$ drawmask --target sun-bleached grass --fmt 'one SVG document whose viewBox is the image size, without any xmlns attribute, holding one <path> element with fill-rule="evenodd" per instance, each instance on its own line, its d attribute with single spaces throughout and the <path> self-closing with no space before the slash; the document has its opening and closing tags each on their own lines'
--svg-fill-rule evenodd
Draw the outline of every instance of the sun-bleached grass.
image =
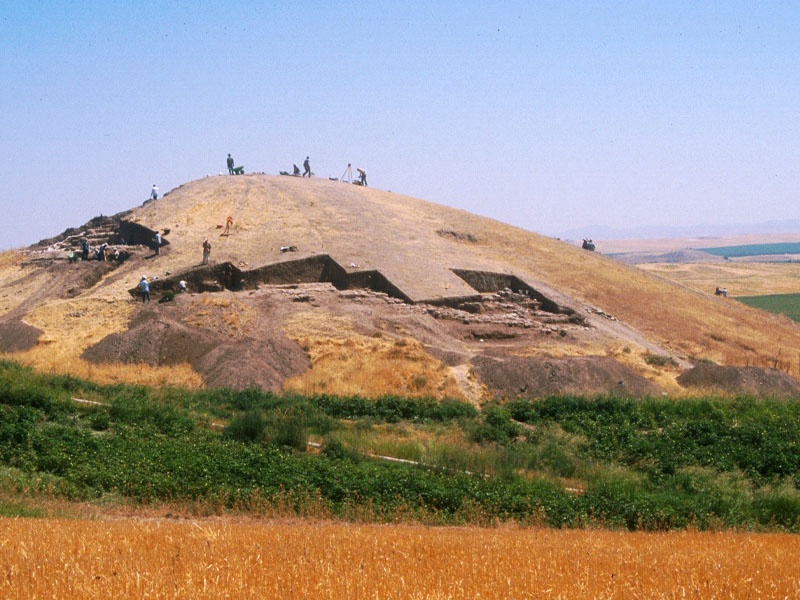
<svg viewBox="0 0 800 600">
<path fill-rule="evenodd" d="M 298 342 L 308 354 L 313 366 L 304 373 L 286 380 L 283 389 L 307 394 L 326 393 L 341 395 L 360 394 L 366 396 L 378 396 L 386 394 L 397 394 L 414 397 L 442 397 L 465 398 L 450 368 L 424 350 L 421 343 L 411 338 L 371 337 L 356 333 L 352 319 L 323 312 L 303 311 L 290 316 L 282 327 L 287 336 Z"/>
<path fill-rule="evenodd" d="M 13 249 L 0 252 L 0 269 L 19 264 L 21 262 L 23 255 L 16 249 Z"/>
<path fill-rule="evenodd" d="M 84 349 L 104 338 L 108 334 L 124 330 L 135 307 L 135 302 L 112 302 L 101 299 L 87 299 L 83 298 L 50 302 L 33 310 L 25 316 L 26 322 L 43 330 L 38 345 L 28 350 L 10 353 L 0 353 L 2 357 L 19 362 L 46 373 L 67 374 L 90 379 L 102 383 L 115 383 L 124 382 L 151 385 L 171 385 L 195 388 L 202 386 L 202 378 L 186 363 L 168 366 L 154 366 L 143 363 L 135 364 L 109 363 L 91 363 L 80 357 Z"/>
<path fill-rule="evenodd" d="M 129 383 L 156 386 L 177 386 L 195 389 L 203 386 L 202 378 L 187 362 L 168 366 L 155 366 L 144 363 L 92 363 L 70 353 L 49 353 L 46 347 L 39 346 L 31 350 L 11 353 L 0 353 L 0 357 L 18 362 L 44 373 L 71 375 L 104 384 Z"/>
<path fill-rule="evenodd" d="M 125 598 L 379 598 L 383 599 L 444 598 L 794 598 L 800 594 L 800 575 L 796 569 L 800 548 L 794 535 L 721 532 L 626 533 L 614 531 L 523 529 L 512 526 L 490 529 L 470 528 L 433 528 L 411 525 L 347 525 L 333 522 L 180 520 L 77 520 L 0 518 L 0 562 L 4 567 L 0 593 L 5 599 L 118 597 Z"/>
<path fill-rule="evenodd" d="M 378 396 L 386 394 L 397 394 L 414 397 L 443 397 L 464 398 L 463 394 L 448 367 L 425 351 L 419 342 L 410 338 L 402 339 L 375 338 L 354 334 L 346 338 L 324 338 L 308 337 L 297 340 L 308 353 L 313 366 L 305 373 L 288 379 L 283 386 L 285 390 L 311 394 L 324 392 L 340 395 L 360 394 L 367 396 Z"/>
</svg>

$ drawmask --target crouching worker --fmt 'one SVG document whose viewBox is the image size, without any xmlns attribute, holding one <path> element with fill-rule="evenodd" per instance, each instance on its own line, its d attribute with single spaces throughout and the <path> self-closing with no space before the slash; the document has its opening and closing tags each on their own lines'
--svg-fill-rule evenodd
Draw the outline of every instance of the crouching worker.
<svg viewBox="0 0 800 600">
<path fill-rule="evenodd" d="M 150 291 L 149 284 L 145 275 L 143 275 L 138 285 L 139 291 L 142 297 L 142 303 L 150 302 Z"/>
</svg>

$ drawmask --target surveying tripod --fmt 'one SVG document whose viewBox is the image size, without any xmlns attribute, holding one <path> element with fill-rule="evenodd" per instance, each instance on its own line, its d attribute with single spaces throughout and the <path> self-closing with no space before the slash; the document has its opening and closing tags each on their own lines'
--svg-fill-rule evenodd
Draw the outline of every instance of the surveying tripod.
<svg viewBox="0 0 800 600">
<path fill-rule="evenodd" d="M 344 182 L 352 183 L 352 170 L 351 165 L 349 162 L 341 178 L 341 181 Z"/>
</svg>

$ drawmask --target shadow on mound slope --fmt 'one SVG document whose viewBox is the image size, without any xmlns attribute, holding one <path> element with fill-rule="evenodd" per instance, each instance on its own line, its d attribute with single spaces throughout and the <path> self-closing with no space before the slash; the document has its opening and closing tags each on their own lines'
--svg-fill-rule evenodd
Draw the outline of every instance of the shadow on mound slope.
<svg viewBox="0 0 800 600">
<path fill-rule="evenodd" d="M 135 315 L 127 331 L 109 335 L 83 352 L 82 359 L 97 363 L 119 362 L 126 363 L 145 363 L 151 365 L 172 365 L 187 362 L 202 376 L 205 384 L 210 387 L 225 387 L 242 388 L 258 384 L 267 390 L 278 391 L 287 377 L 304 372 L 311 364 L 298 344 L 277 333 L 261 337 L 244 336 L 232 339 L 227 333 L 185 324 L 179 319 L 186 314 L 182 302 L 176 301 L 165 305 L 145 309 Z"/>
</svg>

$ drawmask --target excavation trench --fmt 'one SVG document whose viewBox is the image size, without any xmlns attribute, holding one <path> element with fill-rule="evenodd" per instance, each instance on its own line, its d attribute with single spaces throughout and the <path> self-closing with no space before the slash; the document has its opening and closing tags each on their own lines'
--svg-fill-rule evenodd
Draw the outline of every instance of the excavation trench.
<svg viewBox="0 0 800 600">
<path fill-rule="evenodd" d="M 188 289 L 194 292 L 210 292 L 226 290 L 237 291 L 256 289 L 261 285 L 282 285 L 304 283 L 330 283 L 339 290 L 364 289 L 381 292 L 410 304 L 420 303 L 455 307 L 466 302 L 481 302 L 481 294 L 496 292 L 506 289 L 525 295 L 540 302 L 542 310 L 553 313 L 571 315 L 574 311 L 555 302 L 516 276 L 493 272 L 456 269 L 451 270 L 476 291 L 475 295 L 429 299 L 416 302 L 377 270 L 349 272 L 328 255 L 322 254 L 299 259 L 279 262 L 244 271 L 230 262 L 197 267 L 169 277 L 150 282 L 150 289 L 154 292 L 179 291 L 179 281 L 185 281 Z M 137 296 L 137 288 L 129 290 L 133 296 Z"/>
<path fill-rule="evenodd" d="M 255 269 L 243 270 L 229 262 L 197 267 L 163 279 L 155 280 L 150 283 L 150 289 L 155 292 L 178 291 L 180 280 L 186 281 L 188 290 L 198 292 L 230 290 L 237 291 L 256 289 L 261 285 L 280 285 L 304 283 L 330 283 L 339 290 L 354 289 L 369 289 L 377 292 L 381 292 L 409 303 L 414 303 L 410 298 L 378 271 L 374 270 L 353 272 L 349 273 L 328 255 L 317 255 L 305 258 L 269 264 Z M 137 295 L 137 288 L 129 290 L 132 295 Z"/>
<path fill-rule="evenodd" d="M 552 313 L 570 315 L 574 313 L 573 309 L 560 305 L 514 275 L 493 272 L 457 269 L 451 269 L 452 272 L 463 280 L 471 287 L 481 293 L 489 293 L 498 292 L 504 289 L 509 289 L 513 292 L 523 294 L 540 302 L 542 310 Z"/>
</svg>

